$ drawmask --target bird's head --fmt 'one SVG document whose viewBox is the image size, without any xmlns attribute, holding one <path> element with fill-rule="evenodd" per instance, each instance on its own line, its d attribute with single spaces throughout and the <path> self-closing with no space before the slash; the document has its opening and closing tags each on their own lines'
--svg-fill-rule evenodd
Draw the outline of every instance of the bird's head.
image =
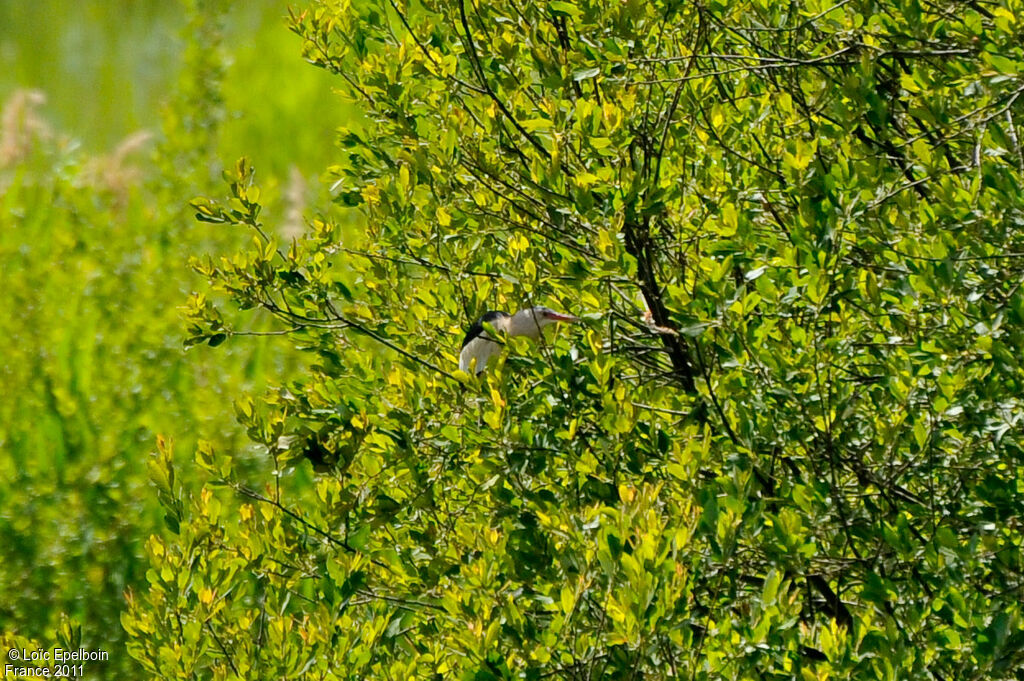
<svg viewBox="0 0 1024 681">
<path fill-rule="evenodd" d="M 545 326 L 552 323 L 567 322 L 577 321 L 577 317 L 567 314 L 557 312 L 545 306 L 536 306 L 529 310 L 534 318 L 540 326 Z"/>
<path fill-rule="evenodd" d="M 576 317 L 571 315 L 557 312 L 545 306 L 536 306 L 519 311 L 509 320 L 508 333 L 514 336 L 527 336 L 535 339 L 539 337 L 541 329 L 555 323 L 576 321 Z"/>
</svg>

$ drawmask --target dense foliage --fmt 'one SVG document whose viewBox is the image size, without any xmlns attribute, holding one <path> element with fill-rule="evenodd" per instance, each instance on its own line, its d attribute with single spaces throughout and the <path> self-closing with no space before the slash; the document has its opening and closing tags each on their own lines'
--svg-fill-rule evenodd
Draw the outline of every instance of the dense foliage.
<svg viewBox="0 0 1024 681">
<path fill-rule="evenodd" d="M 234 452 L 203 443 L 195 458 L 211 475 L 201 491 L 179 484 L 167 447 L 153 466 L 172 531 L 149 544 L 151 588 L 123 620 L 141 662 L 159 678 L 1009 679 L 1023 669 L 1021 375 L 1024 152 L 1018 139 L 1024 64 L 1018 2 L 934 3 L 912 0 L 775 3 L 426 1 L 421 4 L 324 2 L 292 18 L 308 59 L 331 72 L 364 114 L 339 135 L 340 160 L 328 173 L 339 202 L 362 211 L 366 232 L 346 239 L 328 217 L 313 220 L 301 239 L 279 244 L 263 221 L 252 168 L 240 161 L 226 201 L 196 200 L 197 217 L 217 229 L 248 228 L 255 242 L 244 252 L 195 266 L 242 308 L 269 311 L 287 336 L 317 358 L 308 374 L 259 400 L 241 399 L 237 416 L 266 454 L 263 474 L 238 470 Z M 478 379 L 455 371 L 460 329 L 483 311 L 542 303 L 582 315 L 584 322 L 535 346 L 508 338 L 505 360 Z M 190 301 L 192 343 L 233 344 L 234 327 L 204 295 Z M 315 494 L 301 483 L 315 474 Z"/>
</svg>

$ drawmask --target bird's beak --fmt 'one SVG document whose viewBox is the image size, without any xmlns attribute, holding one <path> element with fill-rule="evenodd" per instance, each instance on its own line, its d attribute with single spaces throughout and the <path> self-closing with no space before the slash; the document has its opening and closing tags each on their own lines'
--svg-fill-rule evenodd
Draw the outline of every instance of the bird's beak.
<svg viewBox="0 0 1024 681">
<path fill-rule="evenodd" d="M 552 312 L 548 316 L 549 319 L 556 322 L 573 322 L 578 320 L 578 318 L 572 315 L 561 313 Z"/>
</svg>

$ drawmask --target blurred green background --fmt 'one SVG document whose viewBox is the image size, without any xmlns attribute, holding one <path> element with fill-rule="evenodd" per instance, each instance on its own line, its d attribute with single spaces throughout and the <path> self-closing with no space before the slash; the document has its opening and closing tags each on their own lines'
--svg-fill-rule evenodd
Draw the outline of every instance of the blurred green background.
<svg viewBox="0 0 1024 681">
<path fill-rule="evenodd" d="M 45 118 L 59 130 L 71 136 L 89 153 L 109 151 L 128 135 L 140 129 L 160 131 L 162 110 L 182 79 L 187 49 L 217 50 L 225 70 L 221 88 L 226 118 L 219 149 L 232 163 L 233 154 L 249 153 L 262 169 L 280 175 L 293 165 L 306 172 L 319 172 L 333 147 L 331 133 L 345 113 L 332 93 L 332 76 L 303 62 L 299 55 L 300 39 L 286 29 L 288 3 L 283 0 L 253 0 L 241 3 L 194 0 L 163 2 L 151 0 L 0 0 L 0 98 L 5 100 L 18 89 L 40 89 L 46 96 Z M 200 29 L 212 25 L 220 28 L 219 44 L 196 44 L 210 37 Z M 300 11 L 302 3 L 290 5 Z"/>
<path fill-rule="evenodd" d="M 287 345 L 271 340 L 183 351 L 180 306 L 203 282 L 188 268 L 189 257 L 231 255 L 248 236 L 194 221 L 187 202 L 195 196 L 223 194 L 220 172 L 244 153 L 254 161 L 266 201 L 266 221 L 285 238 L 303 228 L 302 218 L 326 191 L 317 174 L 331 163 L 335 129 L 344 124 L 348 110 L 332 92 L 332 78 L 299 58 L 299 39 L 287 30 L 285 2 L 90 0 L 0 0 L 0 287 L 5 305 L 0 327 L 0 645 L 26 647 L 80 646 L 109 653 L 109 661 L 87 664 L 87 678 L 121 679 L 139 677 L 139 669 L 127 656 L 119 620 L 125 601 L 146 579 L 141 547 L 151 534 L 164 531 L 162 516 L 146 470 L 158 434 L 173 439 L 180 460 L 189 462 L 197 438 L 244 454 L 247 441 L 234 423 L 232 399 L 287 377 L 301 361 Z"/>
</svg>

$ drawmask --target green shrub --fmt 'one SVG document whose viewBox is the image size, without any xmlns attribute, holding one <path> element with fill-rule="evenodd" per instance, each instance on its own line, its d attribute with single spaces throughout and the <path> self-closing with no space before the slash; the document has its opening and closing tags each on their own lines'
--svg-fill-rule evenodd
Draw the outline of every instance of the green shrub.
<svg viewBox="0 0 1024 681">
<path fill-rule="evenodd" d="M 233 258 L 199 264 L 199 271 L 241 308 L 272 315 L 289 338 L 316 357 L 305 375 L 238 407 L 238 418 L 263 456 L 260 472 L 230 448 L 200 443 L 195 462 L 210 474 L 202 488 L 175 479 L 181 469 L 166 448 L 153 472 L 177 531 L 148 543 L 150 588 L 124 617 L 132 654 L 158 678 L 751 679 L 1013 679 L 1023 666 L 1021 360 L 1024 327 L 1021 122 L 1024 65 L 1016 2 L 960 5 L 955 12 L 919 2 L 779 3 L 374 1 L 320 3 L 292 19 L 309 60 L 331 72 L 364 113 L 340 135 L 338 161 L 329 171 L 338 204 L 359 207 L 366 233 L 348 236 L 329 216 L 312 222 L 302 240 L 278 240 L 247 162 L 237 164 L 224 200 L 197 199 L 198 218 L 221 229 L 248 227 L 254 244 Z M 503 360 L 477 378 L 455 371 L 461 330 L 484 311 L 535 305 L 574 310 L 584 322 L 537 344 L 504 338 Z M 198 296 L 189 306 L 193 341 L 233 347 L 236 327 Z"/>
</svg>

